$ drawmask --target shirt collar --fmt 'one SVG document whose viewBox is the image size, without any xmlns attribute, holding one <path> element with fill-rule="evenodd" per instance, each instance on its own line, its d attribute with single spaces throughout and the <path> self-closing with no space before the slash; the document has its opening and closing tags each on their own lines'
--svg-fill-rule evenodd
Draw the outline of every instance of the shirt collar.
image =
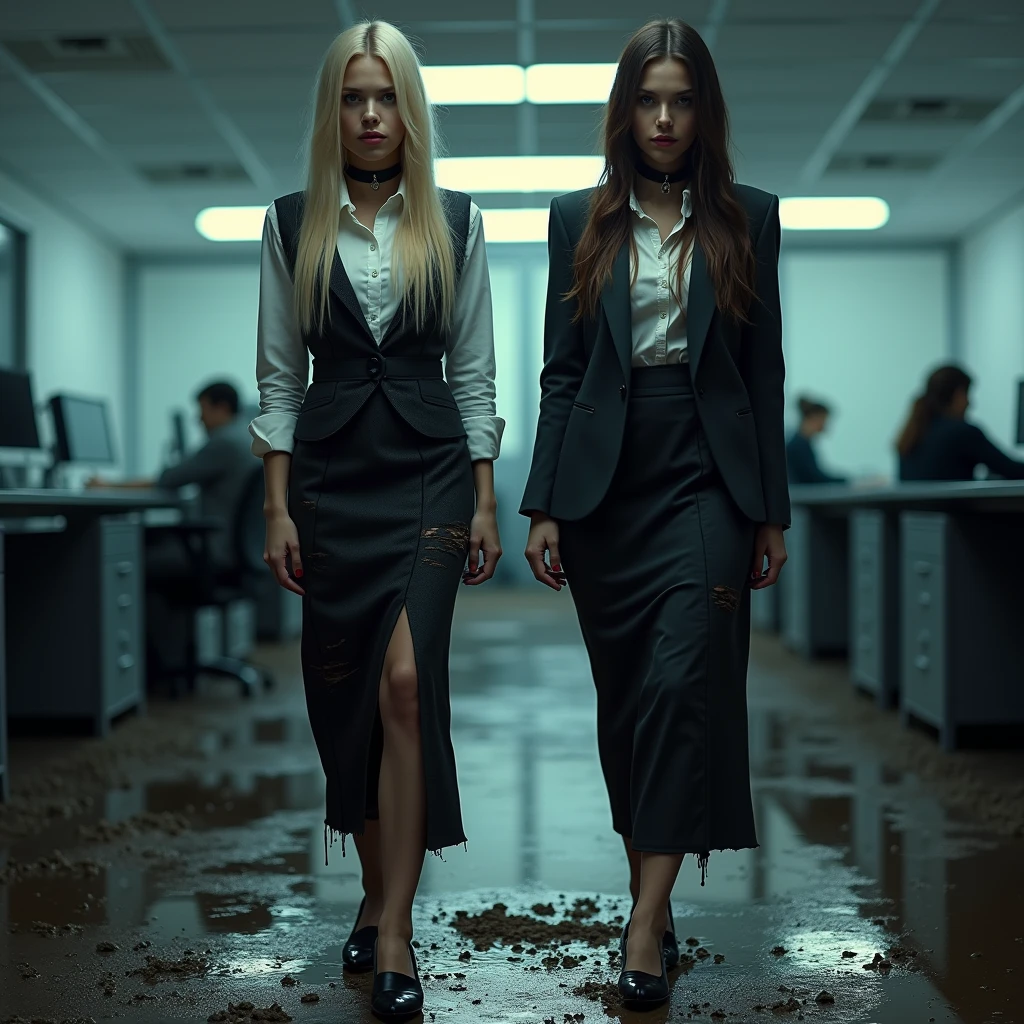
<svg viewBox="0 0 1024 1024">
<path fill-rule="evenodd" d="M 355 214 L 355 206 L 351 198 L 348 187 L 346 178 L 342 174 L 340 184 L 340 198 L 339 207 L 343 210 L 347 208 L 351 213 Z M 398 189 L 394 196 L 390 197 L 386 202 L 392 202 L 397 196 L 401 196 L 401 201 L 404 203 L 406 196 L 406 192 L 404 184 L 404 174 L 399 181 Z"/>
<path fill-rule="evenodd" d="M 692 198 L 690 188 L 685 188 L 681 195 L 681 203 L 680 210 L 682 218 L 685 220 L 692 216 Z M 634 191 L 631 188 L 629 201 L 631 210 L 639 217 L 644 218 L 647 216 L 640 206 Z"/>
</svg>

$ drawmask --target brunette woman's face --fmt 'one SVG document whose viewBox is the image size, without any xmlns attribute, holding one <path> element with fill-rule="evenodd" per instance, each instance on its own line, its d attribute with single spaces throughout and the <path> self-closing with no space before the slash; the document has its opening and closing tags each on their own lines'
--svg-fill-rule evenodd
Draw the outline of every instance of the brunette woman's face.
<svg viewBox="0 0 1024 1024">
<path fill-rule="evenodd" d="M 635 103 L 633 121 L 633 137 L 642 156 L 651 166 L 671 172 L 682 164 L 686 154 L 696 137 L 696 114 L 694 105 L 692 80 L 687 65 L 676 57 L 651 61 L 645 66 Z"/>
<path fill-rule="evenodd" d="M 349 162 L 359 168 L 369 170 L 391 166 L 400 159 L 399 151 L 407 131 L 399 114 L 394 84 L 388 67 L 380 58 L 361 55 L 352 58 L 347 67 L 343 81 L 340 118 L 342 143 Z"/>
</svg>

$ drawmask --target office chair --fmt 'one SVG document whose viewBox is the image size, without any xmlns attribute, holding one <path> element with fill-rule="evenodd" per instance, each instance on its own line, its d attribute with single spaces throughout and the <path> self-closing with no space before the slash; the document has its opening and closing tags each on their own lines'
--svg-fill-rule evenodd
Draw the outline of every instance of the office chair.
<svg viewBox="0 0 1024 1024">
<path fill-rule="evenodd" d="M 217 607 L 222 613 L 221 648 L 224 644 L 226 610 L 233 602 L 250 597 L 254 590 L 254 582 L 267 571 L 263 558 L 265 531 L 263 512 L 263 468 L 257 465 L 245 483 L 231 528 L 234 563 L 231 567 L 212 567 L 209 555 L 209 534 L 223 525 L 209 520 L 190 520 L 156 529 L 178 535 L 189 554 L 192 570 L 190 577 L 182 580 L 159 581 L 155 587 L 173 609 L 187 614 L 186 661 L 178 671 L 158 670 L 157 674 L 184 680 L 185 690 L 194 691 L 197 675 L 205 674 L 234 679 L 241 684 L 243 697 L 252 697 L 260 688 L 271 689 L 274 680 L 268 673 L 241 659 L 222 655 L 209 659 L 198 659 L 195 629 L 195 614 L 200 608 Z M 175 695 L 181 695 L 181 685 L 175 685 Z"/>
</svg>

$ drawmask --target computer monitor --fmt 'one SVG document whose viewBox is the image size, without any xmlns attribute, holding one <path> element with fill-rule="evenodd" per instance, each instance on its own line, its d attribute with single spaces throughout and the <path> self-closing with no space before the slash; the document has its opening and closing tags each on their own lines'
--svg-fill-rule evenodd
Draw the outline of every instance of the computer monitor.
<svg viewBox="0 0 1024 1024">
<path fill-rule="evenodd" d="M 31 378 L 29 373 L 0 368 L 0 465 L 19 466 L 45 464 L 48 460 L 46 453 L 41 449 L 32 390 Z"/>
<path fill-rule="evenodd" d="M 50 407 L 53 419 L 55 442 L 55 460 L 60 463 L 72 462 L 93 465 L 108 464 L 116 461 L 106 401 L 99 399 L 92 399 L 66 395 L 55 395 L 50 398 Z"/>
<path fill-rule="evenodd" d="M 173 410 L 171 416 L 171 454 L 178 459 L 182 459 L 186 453 L 187 447 L 185 423 L 185 418 L 184 413 L 180 410 Z"/>
</svg>

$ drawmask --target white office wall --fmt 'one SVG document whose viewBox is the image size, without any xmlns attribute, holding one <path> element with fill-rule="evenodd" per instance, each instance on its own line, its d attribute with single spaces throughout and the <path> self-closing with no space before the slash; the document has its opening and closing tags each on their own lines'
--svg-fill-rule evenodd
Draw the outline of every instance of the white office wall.
<svg viewBox="0 0 1024 1024">
<path fill-rule="evenodd" d="M 126 364 L 125 359 L 125 275 L 123 255 L 118 249 L 51 206 L 0 171 L 0 216 L 28 234 L 27 299 L 26 319 L 28 368 L 32 373 L 37 405 L 56 392 L 71 392 L 109 400 L 116 449 L 121 460 L 125 449 Z M 46 435 L 47 420 L 40 423 Z"/>
<path fill-rule="evenodd" d="M 1024 208 L 1023 204 L 963 241 L 958 256 L 958 282 L 960 294 L 958 332 L 959 338 L 958 355 L 973 379 L 971 418 L 984 428 L 996 444 L 1012 450 L 1016 437 L 1017 381 L 1024 377 Z"/>
<path fill-rule="evenodd" d="M 203 434 L 194 397 L 199 386 L 214 379 L 225 379 L 238 386 L 243 403 L 258 403 L 255 375 L 255 354 L 259 276 L 258 261 L 247 264 L 142 264 L 136 271 L 137 302 L 138 432 L 138 471 L 146 475 L 155 472 L 166 459 L 172 411 L 186 411 L 190 444 L 200 443 Z"/>
<path fill-rule="evenodd" d="M 818 443 L 819 458 L 828 469 L 854 475 L 895 474 L 894 438 L 928 370 L 950 356 L 949 254 L 944 250 L 819 251 L 795 250 L 784 252 L 780 269 L 784 320 L 784 346 L 787 364 L 787 408 L 790 424 L 795 419 L 795 400 L 802 392 L 821 398 L 835 410 L 829 431 Z"/>
</svg>

